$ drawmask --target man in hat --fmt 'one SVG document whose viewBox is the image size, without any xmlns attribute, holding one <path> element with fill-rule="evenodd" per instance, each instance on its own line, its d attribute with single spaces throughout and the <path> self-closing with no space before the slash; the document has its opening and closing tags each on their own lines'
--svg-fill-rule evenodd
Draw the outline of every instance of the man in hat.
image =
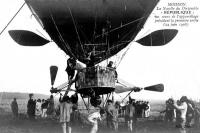
<svg viewBox="0 0 200 133">
<path fill-rule="evenodd" d="M 179 118 L 180 122 L 179 120 L 180 123 L 178 124 L 180 127 L 180 131 L 179 129 L 180 133 L 186 133 L 185 126 L 186 121 L 187 107 L 187 97 L 186 96 L 182 96 L 180 99 L 180 105 L 176 105 L 178 104 L 174 102 L 173 105 L 173 107 L 179 111 L 180 111 L 180 120 Z"/>
<path fill-rule="evenodd" d="M 33 100 L 33 94 L 31 94 L 33 93 L 29 94 L 29 98 L 27 106 L 27 114 L 30 120 L 31 118 L 31 120 L 34 119 L 35 119 L 35 112 L 36 102 L 37 101 Z"/>
</svg>

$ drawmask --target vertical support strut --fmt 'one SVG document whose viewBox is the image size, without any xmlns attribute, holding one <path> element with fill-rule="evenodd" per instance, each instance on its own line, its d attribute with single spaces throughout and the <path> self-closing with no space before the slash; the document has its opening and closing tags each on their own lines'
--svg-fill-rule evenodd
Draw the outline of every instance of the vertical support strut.
<svg viewBox="0 0 200 133">
<path fill-rule="evenodd" d="M 111 94 L 112 93 L 108 93 L 103 107 L 105 107 L 106 104 Z"/>
<path fill-rule="evenodd" d="M 81 97 L 87 110 L 88 110 L 88 114 L 89 112 L 89 105 L 88 107 L 84 99 L 82 94 L 81 93 Z"/>
<path fill-rule="evenodd" d="M 102 104 L 104 107 L 104 95 L 102 93 Z"/>
<path fill-rule="evenodd" d="M 112 100 L 114 103 L 114 92 L 112 92 Z"/>
</svg>

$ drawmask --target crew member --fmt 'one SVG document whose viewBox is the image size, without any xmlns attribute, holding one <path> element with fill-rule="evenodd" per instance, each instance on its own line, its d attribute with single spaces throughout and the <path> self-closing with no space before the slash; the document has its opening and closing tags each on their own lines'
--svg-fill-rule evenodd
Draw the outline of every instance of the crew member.
<svg viewBox="0 0 200 133">
<path fill-rule="evenodd" d="M 42 118 L 46 118 L 47 116 L 47 115 L 46 111 L 47 113 L 48 101 L 43 99 L 42 102 L 41 108 L 42 110 Z"/>
<path fill-rule="evenodd" d="M 70 89 L 72 84 L 78 79 L 78 73 L 84 68 L 81 64 L 77 62 L 75 58 L 71 57 L 67 60 L 67 67 L 65 71 L 67 72 L 68 76 L 68 89 Z"/>
<path fill-rule="evenodd" d="M 66 129 L 67 127 L 68 133 L 71 133 L 72 128 L 71 130 L 70 116 L 72 111 L 72 104 L 70 99 L 68 95 L 67 97 L 67 92 L 63 97 L 62 99 L 60 95 L 59 103 L 60 101 L 60 122 L 62 126 L 62 129 L 63 133 L 67 133 Z"/>
<path fill-rule="evenodd" d="M 129 103 L 126 107 L 126 115 L 125 116 L 127 120 L 128 130 L 128 131 L 132 132 L 133 130 L 133 126 L 135 123 L 135 118 L 136 120 L 135 116 L 136 118 L 135 113 L 135 106 L 134 108 L 132 100 L 129 99 Z"/>
<path fill-rule="evenodd" d="M 194 119 L 195 111 L 195 107 L 194 103 L 190 100 L 187 101 L 188 109 L 187 107 L 186 121 L 186 127 L 191 127 L 192 125 L 192 120 Z"/>
<path fill-rule="evenodd" d="M 107 121 L 107 127 L 110 129 L 114 130 L 114 128 L 115 126 L 114 127 L 115 121 L 112 121 L 115 119 L 112 119 L 116 116 L 114 116 L 115 108 L 113 104 L 113 101 L 112 100 L 108 100 L 107 103 L 106 111 L 107 113 L 107 119 L 106 117 Z"/>
<path fill-rule="evenodd" d="M 70 57 L 67 61 L 67 67 L 65 71 L 67 72 L 68 76 L 68 84 L 69 84 L 68 88 L 70 88 L 73 81 L 74 76 L 75 74 L 75 70 L 76 60 L 75 59 L 71 57 L 71 59 Z"/>
<path fill-rule="evenodd" d="M 116 100 L 114 107 L 113 117 L 114 127 L 115 132 L 119 131 L 118 130 L 118 119 L 119 113 L 120 103 L 117 101 Z"/>
<path fill-rule="evenodd" d="M 35 114 L 36 118 L 40 118 L 42 114 L 42 110 L 41 106 L 42 104 L 41 103 L 41 99 L 37 99 L 36 103 Z"/>
<path fill-rule="evenodd" d="M 180 105 L 177 105 L 175 102 L 172 104 L 174 108 L 180 111 L 180 123 L 177 125 L 180 125 L 180 133 L 186 133 L 185 126 L 186 120 L 187 106 L 187 97 L 186 96 L 182 96 L 180 100 Z"/>
<path fill-rule="evenodd" d="M 98 120 L 102 120 L 103 116 L 105 113 L 106 112 L 102 109 L 100 109 L 100 111 L 95 112 L 91 114 L 88 116 L 88 120 L 93 124 L 93 128 L 92 126 L 90 133 L 96 133 L 98 130 Z"/>
<path fill-rule="evenodd" d="M 93 51 L 89 53 L 87 58 L 86 59 L 86 67 L 89 68 L 96 66 L 95 65 L 95 55 L 94 51 Z"/>
<path fill-rule="evenodd" d="M 29 98 L 27 106 L 27 112 L 29 119 L 33 120 L 34 118 L 35 120 L 35 112 L 36 102 L 37 101 L 33 100 L 33 94 L 29 94 Z"/>
<path fill-rule="evenodd" d="M 52 94 L 48 100 L 47 112 L 46 112 L 48 116 L 52 118 L 55 114 L 54 100 L 54 98 Z"/>
<path fill-rule="evenodd" d="M 116 70 L 116 67 L 113 67 L 113 61 L 109 61 L 108 65 L 106 66 L 109 68 L 113 69 L 115 73 L 115 78 L 117 81 L 118 75 L 118 74 Z"/>
</svg>

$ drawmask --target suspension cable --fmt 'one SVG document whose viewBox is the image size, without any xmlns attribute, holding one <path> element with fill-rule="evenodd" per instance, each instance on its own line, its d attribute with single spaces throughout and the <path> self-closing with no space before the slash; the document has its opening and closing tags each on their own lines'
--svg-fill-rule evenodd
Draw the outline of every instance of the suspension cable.
<svg viewBox="0 0 200 133">
<path fill-rule="evenodd" d="M 95 38 L 98 38 L 104 34 L 107 34 L 119 29 L 127 26 L 141 20 L 145 18 L 145 16 L 142 17 L 127 23 L 123 25 L 121 25 L 113 29 L 112 29 L 108 32 L 106 32 L 102 34 L 96 36 Z"/>
<path fill-rule="evenodd" d="M 146 17 L 144 14 L 144 16 L 140 18 L 125 24 L 111 30 L 102 34 L 103 36 L 103 34 L 107 34 L 112 32 L 116 30 L 129 25 L 136 22 L 141 20 L 145 18 Z M 116 67 L 119 66 L 119 65 L 127 52 L 129 49 L 129 47 L 124 54 L 122 56 L 119 63 Z M 128 33 L 126 34 L 118 41 L 119 43 L 121 39 L 122 41 L 122 38 L 125 38 L 131 31 L 132 33 L 132 30 L 135 30 L 133 29 Z M 118 45 L 111 48 L 111 49 L 115 49 L 114 48 L 124 44 L 125 42 L 123 43 L 123 42 L 119 44 Z M 126 42 L 127 44 L 129 42 L 130 44 L 131 40 L 127 41 Z M 95 38 L 97 38 L 102 35 L 99 35 Z"/>
<path fill-rule="evenodd" d="M 82 45 L 79 33 L 78 32 L 77 26 L 74 19 L 73 15 L 70 8 L 69 7 L 68 5 L 68 9 L 69 11 L 74 25 L 77 36 L 80 44 L 83 52 L 85 57 L 85 52 Z"/>
<path fill-rule="evenodd" d="M 3 29 L 0 33 L 0 36 L 2 34 L 9 25 L 17 15 L 21 10 L 25 4 L 25 2 L 24 2 L 17 12 L 15 14 L 8 23 Z"/>
<path fill-rule="evenodd" d="M 122 55 L 122 56 L 119 61 L 117 65 L 116 64 L 116 68 L 119 66 L 122 60 L 125 56 L 130 48 L 131 44 L 130 46 L 130 43 L 126 50 Z"/>
<path fill-rule="evenodd" d="M 120 64 L 123 58 L 125 57 L 125 55 L 127 54 L 127 51 L 130 49 L 130 43 L 125 52 L 122 54 L 122 56 L 118 64 L 116 67 L 118 67 Z M 147 15 L 144 14 L 142 17 L 134 21 L 137 21 L 145 18 L 150 15 L 147 14 Z M 123 38 L 126 37 L 131 31 L 122 37 Z M 141 22 L 139 22 L 139 24 L 137 24 L 137 29 Z M 127 26 L 128 24 L 130 24 L 130 23 L 128 23 L 122 26 Z M 151 41 L 152 41 L 152 38 L 151 38 Z M 131 23 L 133 23 L 131 22 Z M 138 2 L 138 1 L 137 1 Z M 139 4 L 140 4 L 140 3 Z M 141 5 L 140 5 L 141 6 Z M 114 29 L 113 29 L 114 30 Z M 121 39 L 122 40 L 122 39 Z M 131 41 L 130 42 L 131 42 Z"/>
<path fill-rule="evenodd" d="M 53 16 L 51 15 L 51 18 L 52 18 L 54 25 L 62 41 L 63 41 L 64 44 L 66 45 L 63 45 L 64 48 L 66 51 L 69 51 L 71 53 L 72 56 L 76 58 L 76 56 L 73 54 L 73 52 L 71 51 L 71 48 L 68 47 L 68 44 L 66 44 L 65 40 L 63 39 L 62 34 L 60 32 L 54 20 Z M 66 49 L 66 48 L 68 48 Z M 67 50 L 67 49 L 69 49 Z"/>
<path fill-rule="evenodd" d="M 97 22 L 97 13 L 95 11 L 95 15 L 94 22 L 95 20 L 94 25 L 94 29 L 92 38 L 92 42 L 94 42 L 96 32 Z"/>
</svg>

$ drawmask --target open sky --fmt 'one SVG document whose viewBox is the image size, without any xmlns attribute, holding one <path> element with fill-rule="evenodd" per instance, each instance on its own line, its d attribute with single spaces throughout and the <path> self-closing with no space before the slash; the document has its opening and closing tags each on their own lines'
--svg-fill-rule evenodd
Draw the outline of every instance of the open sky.
<svg viewBox="0 0 200 133">
<path fill-rule="evenodd" d="M 187 26 L 183 27 L 178 26 L 174 27 L 166 27 L 161 24 L 154 23 L 154 15 L 160 14 L 158 11 L 154 10 L 141 32 L 137 38 L 143 37 L 145 33 L 149 33 L 159 29 L 172 28 L 178 29 L 179 31 L 176 37 L 167 45 L 160 47 L 145 47 L 133 41 L 130 48 L 117 69 L 119 77 L 137 86 L 143 87 L 159 83 L 163 83 L 165 85 L 165 89 L 163 93 L 143 91 L 138 93 L 131 94 L 131 96 L 136 98 L 161 99 L 166 99 L 170 97 L 179 98 L 183 95 L 186 95 L 191 98 L 196 99 L 200 99 L 200 45 L 199 41 L 200 33 L 200 22 L 196 23 L 191 23 Z M 0 37 L 0 91 L 13 92 L 28 92 L 50 94 L 49 89 L 51 88 L 50 81 L 49 67 L 52 65 L 57 65 L 59 69 L 56 79 L 55 86 L 59 85 L 67 80 L 67 75 L 65 71 L 67 55 L 58 48 L 56 44 L 52 42 L 47 45 L 40 47 L 23 47 L 14 42 L 8 33 L 8 30 L 19 29 L 29 30 L 34 32 L 49 39 L 48 35 L 43 30 L 35 20 L 26 5 L 25 5 L 21 11 L 3 33 Z M 0 31 L 3 29 L 24 2 L 23 0 L 2 0 L 0 6 Z M 161 0 L 158 6 L 162 7 L 167 5 L 168 2 L 183 2 L 184 0 Z M 200 0 L 195 0 L 191 1 L 185 0 L 187 5 L 193 6 L 200 5 Z M 200 18 L 200 10 L 198 10 L 198 15 Z"/>
</svg>

